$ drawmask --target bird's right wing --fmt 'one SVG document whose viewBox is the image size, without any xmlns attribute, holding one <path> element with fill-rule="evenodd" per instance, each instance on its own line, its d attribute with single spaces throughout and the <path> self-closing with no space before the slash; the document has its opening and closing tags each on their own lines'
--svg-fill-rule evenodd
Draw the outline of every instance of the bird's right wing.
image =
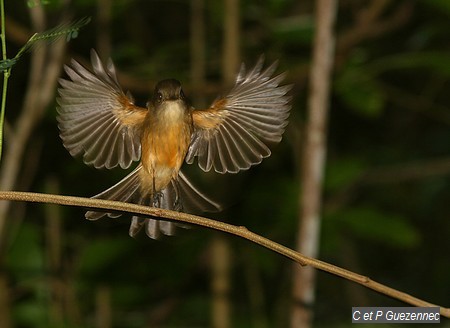
<svg viewBox="0 0 450 328">
<path fill-rule="evenodd" d="M 91 56 L 93 72 L 89 71 L 73 59 L 70 66 L 65 66 L 65 70 L 70 80 L 60 79 L 60 86 L 57 110 L 59 114 L 57 118 L 61 137 L 65 146 L 72 156 L 82 154 L 84 162 L 98 168 L 112 168 L 118 165 L 123 168 L 128 168 L 132 162 L 140 160 L 141 152 L 140 135 L 143 122 L 147 113 L 147 109 L 135 106 L 132 99 L 124 93 L 118 82 L 114 66 L 111 59 L 105 69 L 96 52 L 92 49 Z"/>
</svg>

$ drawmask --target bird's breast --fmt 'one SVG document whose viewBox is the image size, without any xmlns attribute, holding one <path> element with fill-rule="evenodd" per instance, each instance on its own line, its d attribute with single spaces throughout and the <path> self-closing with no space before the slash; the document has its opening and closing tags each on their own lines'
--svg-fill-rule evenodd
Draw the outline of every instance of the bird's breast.
<svg viewBox="0 0 450 328">
<path fill-rule="evenodd" d="M 165 188 L 172 178 L 176 177 L 186 155 L 190 142 L 192 130 L 192 116 L 186 111 L 180 110 L 179 106 L 168 106 L 164 112 L 149 118 L 148 123 L 145 127 L 143 132 L 141 141 L 142 149 L 142 163 L 146 177 L 153 190 L 159 191 Z"/>
</svg>

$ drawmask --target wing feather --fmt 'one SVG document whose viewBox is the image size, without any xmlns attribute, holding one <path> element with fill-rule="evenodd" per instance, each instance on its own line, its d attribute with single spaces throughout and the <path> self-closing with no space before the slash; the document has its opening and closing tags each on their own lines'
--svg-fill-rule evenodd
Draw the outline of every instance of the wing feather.
<svg viewBox="0 0 450 328">
<path fill-rule="evenodd" d="M 118 165 L 123 168 L 128 168 L 133 161 L 139 161 L 141 154 L 140 136 L 142 124 L 147 113 L 147 109 L 135 106 L 132 99 L 124 93 L 118 82 L 115 69 L 111 59 L 105 67 L 101 62 L 96 52 L 92 50 L 91 55 L 93 73 L 74 60 L 72 60 L 70 66 L 66 66 L 65 70 L 70 80 L 60 79 L 60 85 L 58 103 L 58 124 L 64 145 L 73 157 L 82 153 L 84 162 L 98 168 L 112 168 Z"/>
<path fill-rule="evenodd" d="M 277 61 L 263 70 L 263 58 L 261 57 L 253 69 L 246 73 L 245 65 L 242 65 L 234 86 L 227 96 L 217 100 L 206 110 L 193 110 L 193 118 L 195 129 L 186 159 L 187 163 L 192 163 L 197 156 L 199 166 L 205 171 L 213 169 L 220 173 L 234 173 L 247 169 L 252 165 L 260 163 L 263 158 L 270 156 L 270 146 L 281 141 L 282 135 L 288 122 L 291 98 L 288 93 L 292 86 L 288 85 L 280 86 L 286 74 L 272 76 L 277 69 Z"/>
</svg>

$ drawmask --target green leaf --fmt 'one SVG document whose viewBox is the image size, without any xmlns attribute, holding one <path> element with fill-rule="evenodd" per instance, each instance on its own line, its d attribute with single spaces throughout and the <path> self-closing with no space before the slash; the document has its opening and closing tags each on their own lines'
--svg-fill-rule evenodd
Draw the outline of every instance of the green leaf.
<svg viewBox="0 0 450 328">
<path fill-rule="evenodd" d="M 41 273 L 44 268 L 44 252 L 41 240 L 40 231 L 32 224 L 25 222 L 22 225 L 15 241 L 8 253 L 6 259 L 8 267 L 12 274 L 18 277 L 26 277 L 40 273 Z"/>
<path fill-rule="evenodd" d="M 369 74 L 372 76 L 378 75 L 387 71 L 398 70 L 425 69 L 429 70 L 441 76 L 450 77 L 450 57 L 447 53 L 441 52 L 407 52 L 384 57 L 372 62 L 367 69 Z"/>
<path fill-rule="evenodd" d="M 357 158 L 341 158 L 328 163 L 325 184 L 325 189 L 328 191 L 334 191 L 343 187 L 347 185 L 356 179 L 365 170 L 366 166 L 362 160 Z"/>
<path fill-rule="evenodd" d="M 335 85 L 335 89 L 337 94 L 348 107 L 357 113 L 367 117 L 376 117 L 380 115 L 385 105 L 386 97 L 384 93 L 373 78 L 368 73 L 363 70 L 363 67 L 353 67 L 345 70 L 338 76 Z"/>
<path fill-rule="evenodd" d="M 421 3 L 427 6 L 432 7 L 436 9 L 440 12 L 446 12 L 448 16 L 449 14 L 450 16 L 450 1 L 446 0 L 422 0 Z"/>
<path fill-rule="evenodd" d="M 14 59 L 10 59 L 0 60 L 0 71 L 4 72 L 11 68 L 12 66 L 16 64 L 17 60 L 16 58 L 12 58 Z"/>
<path fill-rule="evenodd" d="M 47 5 L 51 3 L 50 2 L 49 0 L 28 0 L 27 3 L 27 5 L 29 8 L 33 8 L 39 5 L 39 4 L 43 5 Z"/>
<path fill-rule="evenodd" d="M 48 310 L 44 305 L 44 303 L 34 298 L 19 303 L 15 305 L 13 309 L 13 314 L 15 322 L 18 326 L 27 327 L 48 327 L 48 322 L 47 318 Z"/>
<path fill-rule="evenodd" d="M 338 221 L 339 228 L 346 230 L 359 237 L 381 243 L 402 248 L 411 248 L 417 246 L 420 241 L 420 234 L 414 226 L 403 217 L 392 213 L 386 213 L 371 207 L 359 207 L 345 210 L 333 215 L 334 219 Z"/>
<path fill-rule="evenodd" d="M 112 238 L 101 238 L 94 240 L 85 247 L 80 257 L 79 270 L 82 275 L 92 276 L 103 273 L 104 270 L 108 270 L 110 267 L 117 263 L 119 259 L 129 252 L 132 245 L 128 239 L 120 237 L 116 239 Z"/>
<path fill-rule="evenodd" d="M 299 17 L 295 16 L 277 20 L 272 25 L 271 23 L 269 27 L 272 31 L 274 39 L 284 42 L 288 43 L 309 45 L 312 41 L 314 33 L 314 21 L 311 16 Z"/>
<path fill-rule="evenodd" d="M 64 24 L 43 32 L 39 33 L 35 33 L 19 51 L 16 55 L 12 60 L 14 65 L 19 59 L 22 55 L 41 43 L 40 41 L 54 42 L 60 38 L 65 37 L 67 41 L 77 37 L 80 29 L 86 25 L 91 21 L 90 17 L 85 17 L 75 22 L 68 24 Z"/>
</svg>

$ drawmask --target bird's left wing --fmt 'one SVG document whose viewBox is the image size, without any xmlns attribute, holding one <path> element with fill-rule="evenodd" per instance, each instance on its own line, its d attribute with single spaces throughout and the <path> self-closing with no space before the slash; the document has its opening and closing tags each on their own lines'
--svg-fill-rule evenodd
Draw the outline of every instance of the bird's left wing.
<svg viewBox="0 0 450 328">
<path fill-rule="evenodd" d="M 119 85 L 113 63 L 110 61 L 105 69 L 96 52 L 92 49 L 91 56 L 93 72 L 89 71 L 73 59 L 70 66 L 65 66 L 65 70 L 70 80 L 60 79 L 60 85 L 58 103 L 58 124 L 64 145 L 73 156 L 82 154 L 84 162 L 98 168 L 112 168 L 119 165 L 123 168 L 128 168 L 132 162 L 140 160 L 141 152 L 140 135 L 143 122 L 147 113 L 147 109 L 135 106 L 131 97 L 125 94 Z"/>
<path fill-rule="evenodd" d="M 247 73 L 243 64 L 239 73 L 234 87 L 226 97 L 216 100 L 208 110 L 193 110 L 193 118 L 195 130 L 185 161 L 190 164 L 198 157 L 198 164 L 204 171 L 208 171 L 213 167 L 216 172 L 223 173 L 229 172 L 233 173 L 247 169 L 252 165 L 260 163 L 264 157 L 268 157 L 270 153 L 269 146 L 279 142 L 286 126 L 290 108 L 289 102 L 291 97 L 287 95 L 292 86 L 279 86 L 284 78 L 284 74 L 272 76 L 277 66 L 277 62 L 262 71 L 264 58 L 260 58 L 255 67 Z"/>
</svg>

